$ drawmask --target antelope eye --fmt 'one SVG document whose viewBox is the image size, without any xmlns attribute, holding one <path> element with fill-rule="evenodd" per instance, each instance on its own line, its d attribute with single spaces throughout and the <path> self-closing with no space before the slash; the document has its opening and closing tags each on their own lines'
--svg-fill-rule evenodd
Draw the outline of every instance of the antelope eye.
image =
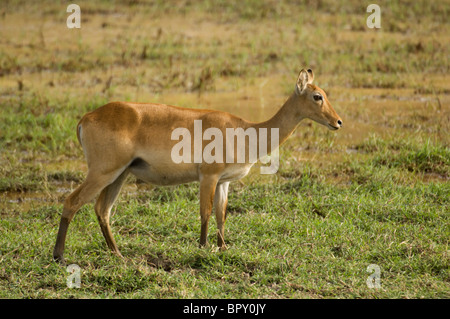
<svg viewBox="0 0 450 319">
<path fill-rule="evenodd" d="M 313 96 L 314 100 L 317 101 L 323 100 L 323 99 L 322 95 L 318 94 L 317 94 Z"/>
</svg>

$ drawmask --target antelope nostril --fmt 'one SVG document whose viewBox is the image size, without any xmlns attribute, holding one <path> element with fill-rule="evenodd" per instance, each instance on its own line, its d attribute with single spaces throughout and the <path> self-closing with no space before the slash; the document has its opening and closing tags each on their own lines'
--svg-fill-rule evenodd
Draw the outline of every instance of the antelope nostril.
<svg viewBox="0 0 450 319">
<path fill-rule="evenodd" d="M 342 126 L 342 122 L 343 121 L 339 120 L 337 122 L 338 125 Z"/>
</svg>

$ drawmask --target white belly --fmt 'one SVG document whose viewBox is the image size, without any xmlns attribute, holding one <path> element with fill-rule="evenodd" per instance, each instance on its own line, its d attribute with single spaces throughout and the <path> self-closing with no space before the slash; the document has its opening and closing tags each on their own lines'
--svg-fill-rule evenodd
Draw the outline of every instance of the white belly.
<svg viewBox="0 0 450 319">
<path fill-rule="evenodd" d="M 220 180 L 220 182 L 233 181 L 238 180 L 246 176 L 253 165 L 254 164 L 234 164 L 229 166 L 225 169 L 221 175 Z"/>
</svg>

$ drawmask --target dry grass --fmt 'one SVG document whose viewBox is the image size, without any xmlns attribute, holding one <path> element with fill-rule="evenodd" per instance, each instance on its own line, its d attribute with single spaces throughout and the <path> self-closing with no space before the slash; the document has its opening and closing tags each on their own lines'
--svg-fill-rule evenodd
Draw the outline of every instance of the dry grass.
<svg viewBox="0 0 450 319">
<path fill-rule="evenodd" d="M 450 98 L 448 1 L 392 1 L 382 4 L 382 29 L 373 30 L 366 28 L 367 9 L 359 2 L 313 1 L 130 1 L 120 3 L 77 1 L 82 10 L 82 29 L 66 29 L 66 2 L 3 1 L 0 16 L 0 297 L 131 297 L 192 298 L 448 298 L 448 224 Z M 302 66 L 314 68 L 317 84 L 326 90 L 332 104 L 344 121 L 344 129 L 334 133 L 309 121 L 302 122 L 296 132 L 281 149 L 281 168 L 275 176 L 261 176 L 254 172 L 231 188 L 226 236 L 230 251 L 218 254 L 214 245 L 205 250 L 196 248 L 199 231 L 197 185 L 150 189 L 130 179 L 115 211 L 112 227 L 125 258 L 119 261 L 108 253 L 90 205 L 83 207 L 70 229 L 67 257 L 82 268 L 82 290 L 67 289 L 65 269 L 50 260 L 63 199 L 83 178 L 86 168 L 75 134 L 76 121 L 86 112 L 112 100 L 151 102 L 224 110 L 255 121 L 269 118 L 291 93 L 297 73 Z M 367 265 L 373 263 L 382 266 L 382 290 L 371 290 L 365 285 Z M 212 226 L 210 241 L 216 236 Z"/>
</svg>

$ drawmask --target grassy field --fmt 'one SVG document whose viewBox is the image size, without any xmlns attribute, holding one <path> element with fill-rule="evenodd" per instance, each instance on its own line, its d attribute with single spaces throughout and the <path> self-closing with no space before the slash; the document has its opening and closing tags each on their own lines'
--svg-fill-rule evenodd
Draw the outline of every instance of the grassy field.
<svg viewBox="0 0 450 319">
<path fill-rule="evenodd" d="M 450 298 L 449 206 L 450 202 L 450 87 L 449 66 L 450 42 L 450 1 L 381 1 L 381 29 L 368 29 L 366 6 L 359 1 L 209 1 L 77 1 L 81 8 L 81 29 L 67 29 L 66 1 L 3 1 L 0 10 L 0 298 Z M 200 229 L 198 183 L 167 188 L 147 186 L 130 177 L 114 209 L 112 230 L 124 258 L 117 258 L 108 251 L 91 203 L 80 209 L 69 229 L 65 255 L 68 263 L 80 266 L 81 288 L 68 288 L 66 267 L 52 261 L 52 252 L 64 200 L 83 180 L 87 169 L 74 129 L 83 114 L 113 100 L 157 102 L 188 107 L 221 109 L 257 122 L 271 117 L 292 91 L 300 68 L 312 67 L 318 85 L 324 89 L 345 126 L 336 133 L 305 119 L 280 151 L 280 170 L 274 175 L 260 175 L 256 167 L 244 180 L 231 184 L 225 233 L 229 250 L 221 253 L 216 246 L 215 217 L 210 220 L 209 247 L 198 248 Z M 379 265 L 381 288 L 369 288 L 366 283 L 370 264 Z"/>
</svg>

